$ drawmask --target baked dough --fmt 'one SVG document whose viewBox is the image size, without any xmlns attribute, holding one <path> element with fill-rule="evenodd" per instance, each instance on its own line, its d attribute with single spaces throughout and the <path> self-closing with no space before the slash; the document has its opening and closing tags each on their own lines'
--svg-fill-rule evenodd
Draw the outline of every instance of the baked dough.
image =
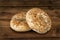
<svg viewBox="0 0 60 40">
<path fill-rule="evenodd" d="M 22 12 L 13 16 L 10 22 L 10 27 L 14 30 L 18 32 L 23 32 L 31 30 L 28 25 L 25 18 L 26 18 L 26 13 L 24 12 Z"/>
<path fill-rule="evenodd" d="M 48 32 L 51 28 L 51 19 L 50 18 L 46 12 L 38 8 L 33 8 L 29 10 L 26 15 L 26 20 L 30 28 L 34 31 L 38 33 L 42 33 L 41 34 Z"/>
</svg>

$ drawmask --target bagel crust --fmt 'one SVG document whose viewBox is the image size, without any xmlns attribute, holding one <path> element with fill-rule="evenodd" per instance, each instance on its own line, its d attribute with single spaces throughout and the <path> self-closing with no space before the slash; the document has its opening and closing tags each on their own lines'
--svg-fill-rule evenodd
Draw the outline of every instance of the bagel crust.
<svg viewBox="0 0 60 40">
<path fill-rule="evenodd" d="M 51 28 L 51 19 L 50 18 L 46 12 L 38 8 L 33 8 L 29 10 L 26 15 L 26 20 L 30 28 L 34 31 L 38 33 L 42 33 L 41 34 L 48 32 Z"/>
<path fill-rule="evenodd" d="M 31 30 L 28 25 L 26 21 L 26 13 L 22 12 L 13 16 L 10 22 L 10 27 L 14 30 L 18 32 L 23 32 Z"/>
</svg>

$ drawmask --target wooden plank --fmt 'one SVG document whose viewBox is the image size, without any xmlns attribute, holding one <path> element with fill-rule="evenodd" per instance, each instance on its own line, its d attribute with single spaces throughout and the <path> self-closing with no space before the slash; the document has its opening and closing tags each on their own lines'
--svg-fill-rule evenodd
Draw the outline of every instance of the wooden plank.
<svg viewBox="0 0 60 40">
<path fill-rule="evenodd" d="M 22 38 L 4 38 L 0 40 L 60 40 L 60 38 L 26 38 L 28 39 Z"/>
<path fill-rule="evenodd" d="M 35 1 L 34 0 L 32 1 L 32 0 L 29 0 L 27 1 L 27 0 L 25 1 L 25 0 L 20 0 L 20 1 L 19 0 L 14 0 L 13 2 L 12 0 L 9 0 L 10 1 L 6 0 L 6 1 L 2 1 L 0 2 L 0 5 L 2 5 L 2 6 L 33 6 L 33 5 L 38 5 L 40 1 L 38 0 L 38 1 L 35 0 Z M 38 2 L 39 1 L 39 2 Z M 47 3 L 47 2 L 46 2 Z M 8 3 L 8 4 L 7 4 Z"/>
<path fill-rule="evenodd" d="M 53 6 L 60 7 L 60 0 L 1 0 L 0 2 L 0 6 Z"/>
</svg>

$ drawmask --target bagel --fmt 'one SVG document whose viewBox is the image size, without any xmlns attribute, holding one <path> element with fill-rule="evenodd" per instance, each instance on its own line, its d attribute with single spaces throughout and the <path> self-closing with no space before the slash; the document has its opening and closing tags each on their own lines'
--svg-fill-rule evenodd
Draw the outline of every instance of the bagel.
<svg viewBox="0 0 60 40">
<path fill-rule="evenodd" d="M 15 31 L 19 32 L 23 32 L 31 30 L 28 25 L 25 18 L 26 17 L 26 13 L 24 12 L 20 12 L 22 13 L 19 13 L 13 16 L 10 22 L 10 26 L 12 30 L 13 29 Z"/>
<path fill-rule="evenodd" d="M 47 32 L 51 29 L 51 20 L 49 16 L 46 12 L 39 8 L 33 8 L 29 10 L 26 14 L 26 20 L 30 28 L 34 31 L 38 33 L 43 34 Z"/>
</svg>

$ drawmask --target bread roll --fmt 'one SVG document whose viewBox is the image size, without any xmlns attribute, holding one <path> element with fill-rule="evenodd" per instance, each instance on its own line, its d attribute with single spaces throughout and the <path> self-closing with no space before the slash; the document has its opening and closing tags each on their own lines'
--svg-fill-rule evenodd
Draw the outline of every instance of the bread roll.
<svg viewBox="0 0 60 40">
<path fill-rule="evenodd" d="M 25 18 L 26 17 L 26 13 L 24 12 L 22 12 L 13 16 L 10 22 L 10 27 L 14 30 L 18 32 L 23 32 L 31 30 L 28 25 Z"/>
<path fill-rule="evenodd" d="M 34 31 L 38 33 L 43 34 L 47 32 L 51 29 L 51 20 L 47 13 L 44 11 L 38 8 L 33 8 L 29 10 L 26 15 L 26 20 L 30 28 Z"/>
</svg>

